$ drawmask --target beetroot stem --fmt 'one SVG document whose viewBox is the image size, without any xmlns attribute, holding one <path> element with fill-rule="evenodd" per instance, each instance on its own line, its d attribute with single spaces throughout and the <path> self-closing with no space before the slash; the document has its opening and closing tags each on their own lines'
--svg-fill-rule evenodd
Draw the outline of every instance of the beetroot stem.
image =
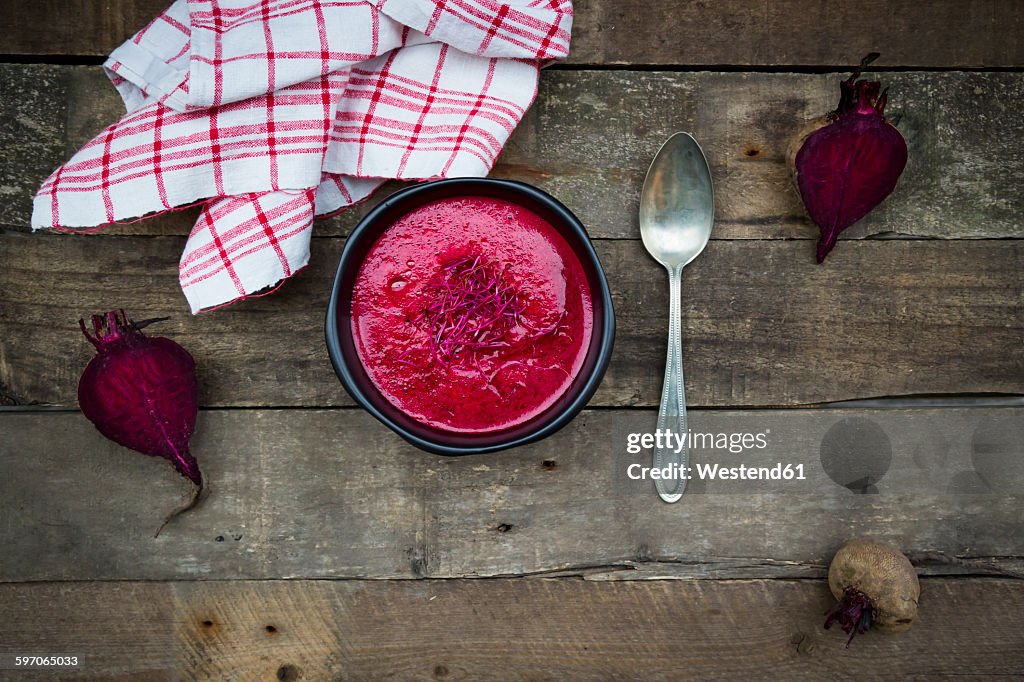
<svg viewBox="0 0 1024 682">
<path fill-rule="evenodd" d="M 87 329 L 84 319 L 80 319 L 79 322 L 82 333 L 93 346 L 98 349 L 100 348 L 100 344 L 98 336 L 92 336 Z"/>
<path fill-rule="evenodd" d="M 140 330 L 152 324 L 161 322 L 169 320 L 171 317 L 163 317 L 151 318 L 132 323 L 136 330 Z"/>
<path fill-rule="evenodd" d="M 839 603 L 829 614 L 824 625 L 825 630 L 829 629 L 833 623 L 839 623 L 842 630 L 850 635 L 845 648 L 849 648 L 856 634 L 865 634 L 870 628 L 875 616 L 873 603 L 868 596 L 852 587 L 846 587 L 843 598 Z"/>
</svg>

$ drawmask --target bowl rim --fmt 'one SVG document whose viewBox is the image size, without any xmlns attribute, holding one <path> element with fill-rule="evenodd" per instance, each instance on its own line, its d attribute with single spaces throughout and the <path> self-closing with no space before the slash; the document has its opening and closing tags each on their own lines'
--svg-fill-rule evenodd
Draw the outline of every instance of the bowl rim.
<svg viewBox="0 0 1024 682">
<path fill-rule="evenodd" d="M 325 321 L 326 344 L 332 365 L 343 386 L 356 403 L 389 428 L 410 443 L 431 453 L 448 456 L 457 456 L 495 452 L 538 441 L 558 431 L 575 418 L 591 399 L 605 375 L 613 351 L 615 332 L 615 317 L 610 288 L 601 262 L 582 223 L 565 205 L 544 191 L 520 181 L 488 178 L 454 178 L 428 181 L 401 189 L 382 201 L 360 220 L 347 237 L 335 275 Z M 536 428 L 509 440 L 482 446 L 456 446 L 423 437 L 404 428 L 378 409 L 360 387 L 347 364 L 342 350 L 338 327 L 338 306 L 343 275 L 349 267 L 358 267 L 362 262 L 353 262 L 357 248 L 382 215 L 422 194 L 461 184 L 470 195 L 475 187 L 502 187 L 544 205 L 558 217 L 577 239 L 571 246 L 581 260 L 589 260 L 583 267 L 594 272 L 598 285 L 598 292 L 591 292 L 592 299 L 599 299 L 605 313 L 599 331 L 601 337 L 594 366 L 572 402 L 548 419 L 539 423 Z"/>
</svg>

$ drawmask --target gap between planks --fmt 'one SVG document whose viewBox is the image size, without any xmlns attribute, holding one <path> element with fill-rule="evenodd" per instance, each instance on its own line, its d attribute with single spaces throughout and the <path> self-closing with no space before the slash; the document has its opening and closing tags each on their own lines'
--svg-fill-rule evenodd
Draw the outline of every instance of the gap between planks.
<svg viewBox="0 0 1024 682">
<path fill-rule="evenodd" d="M 813 75 L 838 73 L 847 70 L 852 72 L 858 64 L 824 64 L 740 65 L 730 64 L 616 63 L 559 62 L 542 67 L 546 71 L 575 71 L 697 73 L 728 73 Z M 0 65 L 31 65 L 36 64 L 60 66 L 101 66 L 107 59 L 107 55 L 69 54 L 36 54 L 0 53 Z M 1024 73 L 1024 66 L 936 66 L 932 65 L 916 66 L 887 66 L 871 65 L 864 75 L 913 72 L 942 74 L 955 72 L 974 73 Z"/>
<path fill-rule="evenodd" d="M 933 396 L 911 396 L 868 398 L 821 403 L 794 405 L 767 405 L 759 406 L 739 405 L 731 406 L 727 405 L 688 408 L 689 412 L 782 410 L 810 410 L 847 409 L 860 407 L 881 410 L 901 410 L 919 408 L 952 409 L 973 408 L 1005 408 L 1024 407 L 1024 395 L 991 396 L 987 395 L 954 394 L 937 398 Z M 256 406 L 217 406 L 201 407 L 200 412 L 233 410 L 240 411 L 266 410 L 285 411 L 321 410 L 327 411 L 363 410 L 359 405 L 278 405 L 268 404 Z M 45 414 L 81 412 L 74 406 L 36 404 L 18 405 L 0 405 L 0 413 Z M 591 411 L 639 410 L 655 408 L 597 405 L 588 405 L 584 408 Z"/>
</svg>

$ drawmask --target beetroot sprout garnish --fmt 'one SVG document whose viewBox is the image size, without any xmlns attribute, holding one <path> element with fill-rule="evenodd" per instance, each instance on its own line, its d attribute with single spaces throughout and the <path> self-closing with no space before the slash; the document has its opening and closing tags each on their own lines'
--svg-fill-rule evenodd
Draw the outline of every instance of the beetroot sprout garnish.
<svg viewBox="0 0 1024 682">
<path fill-rule="evenodd" d="M 496 264 L 478 254 L 459 257 L 445 263 L 427 290 L 429 302 L 415 321 L 425 326 L 428 333 L 427 347 L 431 355 L 445 368 L 457 361 L 467 362 L 480 369 L 478 355 L 508 348 L 521 341 L 531 341 L 555 332 L 562 320 L 562 315 L 551 325 L 539 327 L 524 317 L 528 300 L 514 285 L 508 273 L 509 266 Z"/>
</svg>

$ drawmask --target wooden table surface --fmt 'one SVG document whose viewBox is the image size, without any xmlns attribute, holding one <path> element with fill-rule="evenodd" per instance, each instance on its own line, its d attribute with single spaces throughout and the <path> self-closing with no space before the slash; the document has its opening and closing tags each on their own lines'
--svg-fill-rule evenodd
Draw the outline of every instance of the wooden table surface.
<svg viewBox="0 0 1024 682">
<path fill-rule="evenodd" d="M 543 443 L 489 456 L 449 459 L 418 452 L 352 404 L 330 368 L 321 333 L 329 286 L 346 233 L 368 206 L 318 224 L 311 265 L 274 294 L 192 318 L 177 285 L 177 261 L 195 212 L 187 211 L 83 236 L 27 234 L 31 195 L 46 175 L 120 113 L 120 101 L 98 68 L 103 56 L 162 8 L 165 0 L 0 0 L 0 548 L 0 653 L 78 653 L 86 664 L 68 677 L 88 679 L 667 679 L 730 677 L 1024 676 L 1024 220 L 1024 4 L 1007 0 L 776 0 L 772 1 L 578 0 L 572 58 L 542 73 L 539 96 L 499 160 L 493 175 L 532 182 L 564 201 L 587 224 L 611 282 L 618 318 L 616 349 L 608 374 L 588 410 Z M 660 142 L 676 130 L 692 130 L 707 151 L 719 199 L 713 241 L 686 272 L 683 303 L 686 383 L 694 431 L 771 432 L 767 460 L 805 464 L 808 480 L 798 484 L 695 484 L 679 505 L 667 505 L 624 479 L 624 433 L 652 429 L 661 386 L 667 313 L 665 276 L 638 242 L 637 203 L 643 175 Z M 77 410 L 75 386 L 92 350 L 77 333 L 78 317 L 118 306 L 142 317 L 172 316 L 159 330 L 189 348 L 198 361 L 203 411 L 193 445 L 209 483 L 208 498 L 153 539 L 152 530 L 185 489 L 165 462 L 136 455 L 103 439 Z M 910 144 L 910 163 L 893 196 L 846 234 L 824 265 L 813 263 L 815 232 L 789 182 L 784 151 L 803 122 L 834 107 L 838 81 L 863 54 L 878 49 L 891 114 Z M 820 628 L 832 600 L 823 577 L 830 557 L 845 539 L 860 534 L 888 540 L 911 552 L 923 577 L 919 622 L 905 636 L 868 635 L 845 650 L 841 633 Z M 751 458 L 716 451 L 715 460 L 733 467 Z"/>
</svg>

